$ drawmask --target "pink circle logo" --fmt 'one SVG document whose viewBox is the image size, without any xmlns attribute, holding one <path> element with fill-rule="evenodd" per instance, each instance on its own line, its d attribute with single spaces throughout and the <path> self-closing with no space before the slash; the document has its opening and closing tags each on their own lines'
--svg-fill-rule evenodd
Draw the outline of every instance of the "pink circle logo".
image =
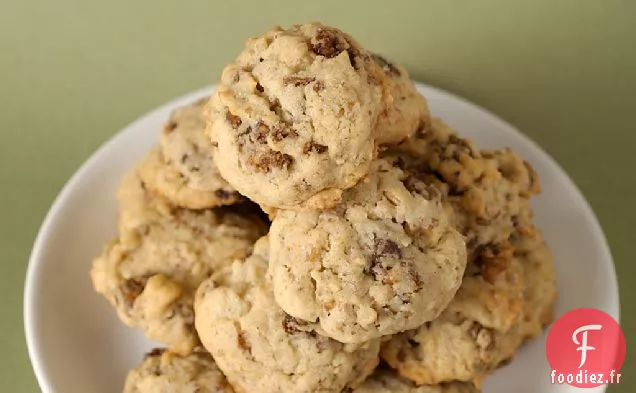
<svg viewBox="0 0 636 393">
<path fill-rule="evenodd" d="M 561 317 L 553 324 L 548 333 L 546 347 L 546 355 L 551 368 L 551 382 L 555 384 L 567 384 L 575 387 L 586 388 L 599 386 L 605 384 L 615 384 L 620 383 L 620 369 L 624 362 L 626 351 L 626 344 L 623 332 L 619 324 L 611 316 L 600 310 L 589 308 L 581 308 L 570 311 Z"/>
</svg>

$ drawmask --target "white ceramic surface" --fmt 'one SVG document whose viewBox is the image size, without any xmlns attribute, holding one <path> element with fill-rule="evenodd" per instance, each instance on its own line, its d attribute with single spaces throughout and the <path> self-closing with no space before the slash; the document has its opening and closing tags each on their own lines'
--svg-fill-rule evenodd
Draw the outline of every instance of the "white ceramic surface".
<svg viewBox="0 0 636 393">
<path fill-rule="evenodd" d="M 110 393 L 120 391 L 126 372 L 140 361 L 142 354 L 153 346 L 140 332 L 123 326 L 118 320 L 113 309 L 92 290 L 89 273 L 92 258 L 99 253 L 104 243 L 116 233 L 116 211 L 115 190 L 122 176 L 156 141 L 160 128 L 172 109 L 205 95 L 210 91 L 208 87 L 169 102 L 139 119 L 120 132 L 93 154 L 71 178 L 55 200 L 42 225 L 31 254 L 25 288 L 24 315 L 29 354 L 39 383 L 44 393 Z M 554 253 L 560 296 L 556 309 L 557 316 L 577 307 L 593 307 L 603 310 L 618 320 L 619 302 L 615 272 L 608 246 L 596 218 L 579 190 L 559 166 L 534 143 L 494 115 L 460 98 L 421 84 L 419 89 L 428 97 L 432 111 L 482 147 L 497 147 L 510 146 L 533 165 L 541 176 L 543 193 L 532 201 L 537 225 L 542 229 Z M 483 390 L 487 393 L 561 393 L 579 391 L 573 387 L 550 385 L 543 337 L 523 348 L 511 364 L 488 379 Z M 603 386 L 588 392 L 603 392 Z"/>
</svg>

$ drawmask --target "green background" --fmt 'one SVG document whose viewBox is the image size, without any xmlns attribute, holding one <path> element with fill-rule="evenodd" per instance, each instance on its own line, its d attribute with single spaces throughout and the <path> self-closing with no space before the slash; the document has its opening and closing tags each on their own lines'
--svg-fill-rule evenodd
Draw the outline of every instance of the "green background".
<svg viewBox="0 0 636 393">
<path fill-rule="evenodd" d="M 634 125 L 636 91 L 636 1 L 587 0 L 496 1 L 458 0 L 422 1 L 243 1 L 239 2 L 116 0 L 98 2 L 79 0 L 1 2 L 0 9 L 0 297 L 0 390 L 8 392 L 34 392 L 38 389 L 28 361 L 22 326 L 23 283 L 30 248 L 39 226 L 54 197 L 75 169 L 105 140 L 135 118 L 168 99 L 217 80 L 223 65 L 236 55 L 245 39 L 275 24 L 288 25 L 295 22 L 318 20 L 341 27 L 368 47 L 403 63 L 416 79 L 447 89 L 490 109 L 528 134 L 558 161 L 574 179 L 594 208 L 609 240 L 617 266 L 622 304 L 622 322 L 628 341 L 628 356 L 621 385 L 609 388 L 612 393 L 636 391 L 636 360 L 630 344 L 636 337 L 636 285 L 629 282 L 636 276 L 636 265 L 633 260 L 636 180 L 636 131 Z"/>
</svg>

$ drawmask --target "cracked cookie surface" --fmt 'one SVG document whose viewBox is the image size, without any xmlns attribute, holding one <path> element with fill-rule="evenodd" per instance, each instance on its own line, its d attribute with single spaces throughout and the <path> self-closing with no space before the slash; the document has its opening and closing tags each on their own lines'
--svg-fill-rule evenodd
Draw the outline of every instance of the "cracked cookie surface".
<svg viewBox="0 0 636 393">
<path fill-rule="evenodd" d="M 480 387 L 485 376 L 510 359 L 523 342 L 541 333 L 544 327 L 551 322 L 552 309 L 556 294 L 551 255 L 539 232 L 527 236 L 515 233 L 510 242 L 514 248 L 505 271 L 500 272 L 495 282 L 490 282 L 481 275 L 466 275 L 462 285 L 456 296 L 439 318 L 412 331 L 395 336 L 383 345 L 381 356 L 403 376 L 421 384 L 433 384 L 457 380 L 471 382 Z"/>
<path fill-rule="evenodd" d="M 507 148 L 495 150 L 480 150 L 471 141 L 461 137 L 438 118 L 433 118 L 429 128 L 423 128 L 406 141 L 382 153 L 385 157 L 393 157 L 401 167 L 438 188 L 442 195 L 442 200 L 454 226 L 466 237 L 467 246 L 470 262 L 485 249 L 505 247 L 507 240 L 514 230 L 534 231 L 529 219 L 532 215 L 528 199 L 540 191 L 539 179 L 531 165 Z"/>
<path fill-rule="evenodd" d="M 315 326 L 289 316 L 276 304 L 267 275 L 268 241 L 266 237 L 257 242 L 252 255 L 244 260 L 237 260 L 229 270 L 204 282 L 197 291 L 195 306 L 195 324 L 203 344 L 213 355 L 217 363 L 237 392 L 251 392 L 270 393 L 287 392 L 310 393 L 340 392 L 347 386 L 355 387 L 371 373 L 378 363 L 379 340 L 375 340 L 361 345 L 346 345 L 318 334 Z"/>
<path fill-rule="evenodd" d="M 231 263 L 233 259 L 246 256 L 253 244 L 266 230 L 265 224 L 254 214 L 233 207 L 193 211 L 175 207 L 162 198 L 151 194 L 133 169 L 124 179 L 118 193 L 120 202 L 119 235 L 105 246 L 101 254 L 93 262 L 91 276 L 95 290 L 104 296 L 116 309 L 121 320 L 129 326 L 141 328 L 150 339 L 167 343 L 173 352 L 188 354 L 198 342 L 193 325 L 192 305 L 194 293 L 199 284 L 216 270 Z"/>
<path fill-rule="evenodd" d="M 155 349 L 146 355 L 143 361 L 134 369 L 129 372 L 126 379 L 123 393 L 234 393 L 234 391 L 214 362 L 211 355 L 205 352 L 194 352 L 186 356 L 181 356 L 162 349 Z"/>
<path fill-rule="evenodd" d="M 418 92 L 406 69 L 397 63 L 377 54 L 373 54 L 372 58 L 378 64 L 385 74 L 392 82 L 390 86 L 389 94 L 391 102 L 385 112 L 381 114 L 378 120 L 376 141 L 381 144 L 390 143 L 396 143 L 401 141 L 415 133 L 418 128 L 426 126 L 430 121 L 430 115 L 427 101 L 423 95 Z"/>
<path fill-rule="evenodd" d="M 161 133 L 159 147 L 155 147 L 139 167 L 139 174 L 147 186 L 153 191 L 163 196 L 175 205 L 192 209 L 199 209 L 234 204 L 242 199 L 241 195 L 226 181 L 222 177 L 213 160 L 213 153 L 212 144 L 205 133 L 204 107 L 210 99 L 205 98 L 181 107 L 172 112 Z"/>
<path fill-rule="evenodd" d="M 235 61 L 224 69 L 219 86 L 211 97 L 209 133 L 215 148 L 215 161 L 222 175 L 240 192 L 260 205 L 288 209 L 319 209 L 331 207 L 339 202 L 342 190 L 352 187 L 366 174 L 375 155 L 374 134 L 378 116 L 387 107 L 389 82 L 368 52 L 348 35 L 334 28 L 315 23 L 293 26 L 289 29 L 274 28 L 258 38 L 249 39 L 244 50 Z"/>
<path fill-rule="evenodd" d="M 431 385 L 425 385 L 417 386 L 412 382 L 396 375 L 394 371 L 385 369 L 378 369 L 358 388 L 343 393 L 479 393 L 479 390 L 473 385 L 469 383 L 455 382 L 445 384 Z"/>
<path fill-rule="evenodd" d="M 342 342 L 356 343 L 414 328 L 436 317 L 446 307 L 459 287 L 466 263 L 465 245 L 461 236 L 448 222 L 435 190 L 384 160 L 374 162 L 371 174 L 355 187 L 345 192 L 342 204 L 333 209 L 317 212 L 278 211 L 273 221 L 270 232 L 271 257 L 269 269 L 273 282 L 276 301 L 289 314 L 300 319 L 318 323 L 327 335 Z"/>
</svg>

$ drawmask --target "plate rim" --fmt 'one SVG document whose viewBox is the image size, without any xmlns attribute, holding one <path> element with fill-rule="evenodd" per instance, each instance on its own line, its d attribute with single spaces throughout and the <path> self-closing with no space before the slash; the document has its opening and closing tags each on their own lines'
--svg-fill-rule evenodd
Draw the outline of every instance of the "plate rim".
<svg viewBox="0 0 636 393">
<path fill-rule="evenodd" d="M 43 357 L 39 354 L 41 347 L 36 331 L 38 317 L 35 312 L 38 301 L 35 289 L 40 278 L 37 275 L 38 267 L 42 263 L 44 247 L 51 232 L 55 217 L 60 213 L 63 204 L 79 181 L 109 148 L 126 135 L 130 129 L 145 121 L 150 115 L 176 105 L 180 102 L 195 97 L 209 95 L 216 85 L 212 84 L 190 91 L 150 109 L 109 137 L 83 161 L 58 191 L 40 225 L 29 255 L 23 290 L 23 326 L 29 359 L 39 387 L 45 393 L 54 393 L 50 380 L 44 370 Z M 561 165 L 536 142 L 517 128 L 489 110 L 453 93 L 426 83 L 414 81 L 419 91 L 428 90 L 448 99 L 456 101 L 489 118 L 507 131 L 513 133 L 533 150 L 536 155 L 556 169 L 562 184 L 580 199 L 583 212 L 590 223 L 593 236 L 598 239 L 602 254 L 610 263 L 609 277 L 614 284 L 611 296 L 612 302 L 610 306 L 613 310 L 605 310 L 620 323 L 620 308 L 619 283 L 617 278 L 615 262 L 607 239 L 597 216 L 582 191 Z M 605 384 L 601 392 L 606 390 Z"/>
</svg>

